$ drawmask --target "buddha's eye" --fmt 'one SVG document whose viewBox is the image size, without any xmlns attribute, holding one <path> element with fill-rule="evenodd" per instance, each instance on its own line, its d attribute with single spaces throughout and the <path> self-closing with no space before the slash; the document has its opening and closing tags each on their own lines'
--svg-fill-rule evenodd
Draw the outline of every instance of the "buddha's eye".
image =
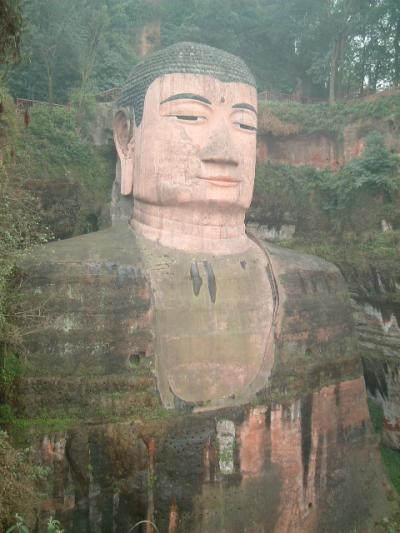
<svg viewBox="0 0 400 533">
<path fill-rule="evenodd" d="M 248 131 L 257 132 L 257 128 L 255 126 L 251 126 L 251 125 L 239 122 L 235 122 L 235 126 L 236 125 L 241 129 Z"/>
<path fill-rule="evenodd" d="M 202 116 L 192 115 L 175 115 L 178 120 L 194 122 L 199 122 L 205 119 L 206 118 Z"/>
</svg>

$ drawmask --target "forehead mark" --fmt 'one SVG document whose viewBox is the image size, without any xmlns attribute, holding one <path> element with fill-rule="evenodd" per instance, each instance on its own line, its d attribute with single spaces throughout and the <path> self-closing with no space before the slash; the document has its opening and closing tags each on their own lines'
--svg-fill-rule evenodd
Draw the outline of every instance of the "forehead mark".
<svg viewBox="0 0 400 533">
<path fill-rule="evenodd" d="M 257 114 L 257 112 L 255 108 L 251 105 L 247 103 L 239 103 L 234 105 L 233 104 L 232 108 L 237 109 L 244 109 L 249 110 Z"/>
<path fill-rule="evenodd" d="M 174 95 L 173 95 L 161 101 L 161 105 L 162 104 L 173 101 L 182 99 L 186 99 L 198 101 L 206 104 L 211 105 L 211 101 L 204 97 L 200 95 L 198 95 L 191 93 L 182 93 Z"/>
</svg>

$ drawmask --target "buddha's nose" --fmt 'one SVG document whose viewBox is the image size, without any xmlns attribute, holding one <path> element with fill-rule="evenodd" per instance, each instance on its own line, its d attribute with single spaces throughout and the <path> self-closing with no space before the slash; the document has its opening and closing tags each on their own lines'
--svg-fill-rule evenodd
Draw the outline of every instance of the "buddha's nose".
<svg viewBox="0 0 400 533">
<path fill-rule="evenodd" d="M 202 162 L 209 162 L 235 166 L 238 166 L 239 162 L 236 150 L 228 127 L 224 124 L 219 124 L 217 128 L 212 132 L 210 134 L 204 147 L 200 151 L 200 158 Z"/>
</svg>

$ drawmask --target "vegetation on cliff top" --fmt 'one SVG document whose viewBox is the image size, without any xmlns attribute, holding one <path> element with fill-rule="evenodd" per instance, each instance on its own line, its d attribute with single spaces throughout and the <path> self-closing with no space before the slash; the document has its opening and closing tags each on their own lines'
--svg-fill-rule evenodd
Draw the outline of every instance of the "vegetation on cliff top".
<svg viewBox="0 0 400 533">
<path fill-rule="evenodd" d="M 368 124 L 375 120 L 386 118 L 392 120 L 394 125 L 400 121 L 400 91 L 396 91 L 385 96 L 379 96 L 338 102 L 333 105 L 323 104 L 304 104 L 292 102 L 288 103 L 276 101 L 260 102 L 259 109 L 259 133 L 280 136 L 303 133 L 305 134 L 324 133 L 336 135 L 341 134 L 346 126 L 361 122 Z"/>
</svg>

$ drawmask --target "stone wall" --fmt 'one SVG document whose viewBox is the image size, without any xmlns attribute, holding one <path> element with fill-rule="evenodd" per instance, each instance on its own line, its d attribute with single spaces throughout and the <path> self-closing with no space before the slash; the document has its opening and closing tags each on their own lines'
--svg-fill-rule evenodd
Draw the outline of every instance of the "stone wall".
<svg viewBox="0 0 400 533">
<path fill-rule="evenodd" d="M 400 133 L 398 127 L 392 118 L 387 118 L 370 123 L 356 123 L 345 127 L 341 135 L 337 135 L 321 132 L 307 134 L 303 133 L 287 135 L 259 135 L 257 156 L 259 162 L 269 161 L 276 164 L 299 165 L 305 165 L 321 169 L 328 169 L 335 170 L 362 154 L 365 143 L 365 138 L 372 132 L 379 132 L 383 135 L 387 148 L 394 153 L 400 153 Z"/>
<path fill-rule="evenodd" d="M 330 168 L 334 170 L 342 164 L 343 160 L 342 150 L 340 144 L 335 137 L 324 133 L 317 133 L 308 135 L 302 134 L 285 136 L 285 137 L 269 135 L 259 136 L 257 154 L 259 162 L 268 161 L 277 164 L 302 165 L 308 165 L 320 169 Z"/>
</svg>

